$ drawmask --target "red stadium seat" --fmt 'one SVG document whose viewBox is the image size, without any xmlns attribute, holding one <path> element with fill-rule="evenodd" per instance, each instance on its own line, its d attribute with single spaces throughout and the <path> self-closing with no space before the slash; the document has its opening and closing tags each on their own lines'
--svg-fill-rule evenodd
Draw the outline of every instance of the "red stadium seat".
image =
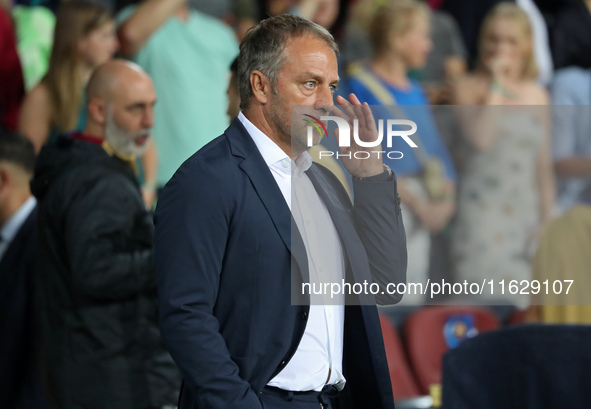
<svg viewBox="0 0 591 409">
<path fill-rule="evenodd" d="M 527 317 L 528 311 L 526 310 L 519 310 L 519 309 L 515 311 L 510 315 L 508 322 L 509 325 L 514 325 L 523 324 L 527 322 Z"/>
<path fill-rule="evenodd" d="M 441 384 L 442 362 L 443 354 L 449 349 L 444 333 L 444 328 L 447 322 L 455 316 L 463 316 L 472 317 L 474 326 L 478 333 L 495 329 L 499 327 L 499 321 L 494 313 L 484 308 L 464 306 L 435 306 L 422 309 L 410 315 L 405 324 L 405 330 L 410 362 L 416 374 L 421 394 L 429 394 L 430 384 Z"/>
<path fill-rule="evenodd" d="M 419 387 L 412 373 L 405 353 L 397 331 L 390 319 L 380 313 L 380 320 L 390 375 L 395 401 L 415 397 L 420 395 Z"/>
</svg>

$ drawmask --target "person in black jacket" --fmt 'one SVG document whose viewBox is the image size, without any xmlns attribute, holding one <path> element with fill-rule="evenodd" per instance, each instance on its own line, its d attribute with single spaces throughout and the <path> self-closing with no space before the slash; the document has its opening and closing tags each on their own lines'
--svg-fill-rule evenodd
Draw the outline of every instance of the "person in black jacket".
<svg viewBox="0 0 591 409">
<path fill-rule="evenodd" d="M 31 196 L 29 183 L 34 171 L 35 159 L 34 146 L 25 137 L 12 132 L 0 131 L 0 407 L 24 409 L 44 409 L 48 407 L 40 379 L 36 360 L 33 305 L 34 295 L 34 278 L 37 243 L 37 211 L 35 198 Z"/>
<path fill-rule="evenodd" d="M 134 170 L 135 157 L 145 152 L 153 120 L 153 107 L 156 98 L 152 80 L 135 64 L 114 60 L 100 67 L 93 73 L 87 88 L 88 105 L 87 122 L 84 132 L 61 138 L 56 145 L 43 147 L 37 162 L 32 189 L 39 202 L 39 322 L 43 379 L 53 407 L 61 409 L 154 409 L 175 403 L 179 385 L 176 367 L 161 343 L 157 323 L 157 298 L 153 265 L 153 224 L 150 213 L 145 208 Z"/>
</svg>

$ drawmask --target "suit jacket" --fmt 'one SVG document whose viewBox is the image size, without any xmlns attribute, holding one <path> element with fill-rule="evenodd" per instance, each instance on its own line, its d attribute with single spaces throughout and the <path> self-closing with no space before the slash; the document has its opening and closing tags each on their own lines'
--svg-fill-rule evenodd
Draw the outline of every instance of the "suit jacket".
<svg viewBox="0 0 591 409">
<path fill-rule="evenodd" d="M 307 304 L 293 305 L 290 297 L 292 286 L 297 286 L 307 278 L 307 259 L 302 239 L 292 221 L 289 209 L 270 171 L 253 141 L 237 118 L 225 133 L 208 144 L 184 163 L 162 191 L 155 216 L 156 229 L 155 252 L 163 340 L 185 376 L 178 408 L 256 409 L 262 407 L 258 395 L 264 387 L 287 363 L 296 350 L 305 328 L 309 309 Z M 349 281 L 377 280 L 397 283 L 405 280 L 406 262 L 405 234 L 400 213 L 395 181 L 377 183 L 356 181 L 354 187 L 356 198 L 354 207 L 336 176 L 315 163 L 307 172 L 321 198 L 327 207 L 339 234 L 346 258 L 346 274 Z M 364 298 L 357 303 L 374 305 L 347 305 L 345 312 L 343 371 L 348 383 L 334 405 L 339 408 L 370 408 L 392 409 L 394 404 L 377 310 L 373 298 Z M 394 296 L 381 301 L 397 302 L 401 298 Z"/>
<path fill-rule="evenodd" d="M 514 325 L 481 334 L 476 337 L 466 340 L 444 354 L 442 369 L 443 409 L 543 409 L 566 408 L 588 408 L 591 396 L 588 380 L 591 357 L 588 346 L 591 342 L 591 325 L 563 325 L 530 324 L 526 325 Z"/>
<path fill-rule="evenodd" d="M 37 352 L 35 347 L 34 322 L 34 276 L 37 247 L 37 208 L 35 208 L 21 226 L 18 232 L 0 260 L 0 406 L 9 408 L 22 409 L 41 409 L 48 406 L 42 387 L 37 364 Z"/>
</svg>

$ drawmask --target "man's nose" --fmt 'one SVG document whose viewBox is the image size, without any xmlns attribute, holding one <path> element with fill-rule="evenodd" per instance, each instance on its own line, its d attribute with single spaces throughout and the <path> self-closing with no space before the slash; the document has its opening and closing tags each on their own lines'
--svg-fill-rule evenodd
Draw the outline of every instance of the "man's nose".
<svg viewBox="0 0 591 409">
<path fill-rule="evenodd" d="M 154 119 L 154 112 L 152 108 L 148 109 L 143 117 L 142 126 L 145 128 L 149 128 L 153 127 Z"/>
<path fill-rule="evenodd" d="M 332 93 L 330 86 L 325 86 L 327 87 L 322 87 L 319 91 L 318 98 L 316 102 L 317 109 L 323 108 L 326 109 L 328 105 L 329 106 L 334 105 L 333 96 L 333 91 Z"/>
</svg>

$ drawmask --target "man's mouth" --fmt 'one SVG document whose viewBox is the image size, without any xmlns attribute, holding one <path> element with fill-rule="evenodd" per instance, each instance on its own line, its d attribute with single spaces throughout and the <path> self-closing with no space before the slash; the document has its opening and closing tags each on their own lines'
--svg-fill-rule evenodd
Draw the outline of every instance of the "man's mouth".
<svg viewBox="0 0 591 409">
<path fill-rule="evenodd" d="M 143 146 L 147 141 L 149 137 L 149 134 L 142 134 L 134 139 L 134 142 L 136 146 Z"/>
</svg>

